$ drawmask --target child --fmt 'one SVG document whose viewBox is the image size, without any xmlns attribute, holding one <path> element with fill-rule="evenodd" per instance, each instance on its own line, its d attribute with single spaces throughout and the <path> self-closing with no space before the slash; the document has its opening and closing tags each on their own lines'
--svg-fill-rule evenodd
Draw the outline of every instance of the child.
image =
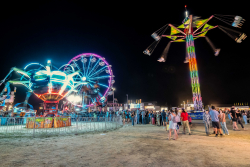
<svg viewBox="0 0 250 167">
<path fill-rule="evenodd" d="M 206 110 L 203 116 L 203 122 L 205 126 L 205 131 L 207 136 L 211 135 L 210 134 L 209 131 L 209 127 L 211 118 L 209 112 L 208 114 L 208 110 Z"/>
<path fill-rule="evenodd" d="M 190 115 L 188 115 L 188 119 L 190 127 L 191 129 L 192 127 L 192 117 L 191 119 Z"/>
</svg>

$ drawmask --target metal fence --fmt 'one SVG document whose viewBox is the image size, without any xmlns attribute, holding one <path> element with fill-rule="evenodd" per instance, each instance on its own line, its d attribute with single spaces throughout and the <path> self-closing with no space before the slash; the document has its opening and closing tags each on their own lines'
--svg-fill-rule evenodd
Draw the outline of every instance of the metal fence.
<svg viewBox="0 0 250 167">
<path fill-rule="evenodd" d="M 26 128 L 26 123 L 28 122 L 28 118 L 10 117 L 0 117 L 0 136 L 6 136 L 10 135 L 17 136 L 34 136 L 32 137 L 41 136 L 59 135 L 72 134 L 77 134 L 89 132 L 98 132 L 96 131 L 102 132 L 119 128 L 122 124 L 122 119 L 119 115 L 118 117 L 81 117 L 71 118 L 71 126 L 61 127 L 57 128 L 51 127 L 53 128 L 36 128 L 35 126 L 32 128 Z M 39 117 L 29 117 L 30 120 L 30 118 L 39 119 Z"/>
</svg>

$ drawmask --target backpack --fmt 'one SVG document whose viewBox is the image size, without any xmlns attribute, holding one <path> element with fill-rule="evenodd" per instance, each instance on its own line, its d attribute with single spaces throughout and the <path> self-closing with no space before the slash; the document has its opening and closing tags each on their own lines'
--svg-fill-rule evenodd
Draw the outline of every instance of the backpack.
<svg viewBox="0 0 250 167">
<path fill-rule="evenodd" d="M 179 122 L 178 121 L 178 120 L 177 116 L 174 116 L 173 121 L 175 123 Z"/>
</svg>

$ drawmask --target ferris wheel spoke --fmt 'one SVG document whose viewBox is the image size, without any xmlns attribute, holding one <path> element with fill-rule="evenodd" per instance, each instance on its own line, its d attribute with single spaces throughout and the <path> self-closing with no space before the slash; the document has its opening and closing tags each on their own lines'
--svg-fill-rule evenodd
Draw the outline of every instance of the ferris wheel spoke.
<svg viewBox="0 0 250 167">
<path fill-rule="evenodd" d="M 110 76 L 105 76 L 99 77 L 89 78 L 89 80 L 97 80 L 101 79 L 110 78 L 112 76 L 108 75 Z"/>
<path fill-rule="evenodd" d="M 87 76 L 91 75 L 92 71 L 94 72 L 99 66 L 99 63 L 100 59 L 98 59 L 98 60 L 94 66 L 87 75 Z M 98 66 L 97 67 L 97 65 L 98 65 Z"/>
<path fill-rule="evenodd" d="M 88 72 L 91 61 L 92 55 L 89 60 L 89 62 L 86 74 L 85 77 L 88 73 Z"/>
<path fill-rule="evenodd" d="M 85 77 L 85 63 L 83 57 L 81 59 L 83 65 L 83 69 L 84 75 Z"/>
<path fill-rule="evenodd" d="M 80 68 L 76 62 L 74 61 L 73 61 L 75 66 L 79 69 L 77 70 L 80 70 Z"/>
<path fill-rule="evenodd" d="M 98 83 L 98 85 L 108 88 L 109 88 L 109 86 L 102 84 Z M 88 81 L 94 83 L 96 82 L 93 81 Z"/>
<path fill-rule="evenodd" d="M 90 78 L 97 75 L 99 73 L 105 70 L 106 67 L 107 69 L 107 66 L 105 66 L 103 67 L 94 73 L 87 77 L 89 77 Z"/>
</svg>

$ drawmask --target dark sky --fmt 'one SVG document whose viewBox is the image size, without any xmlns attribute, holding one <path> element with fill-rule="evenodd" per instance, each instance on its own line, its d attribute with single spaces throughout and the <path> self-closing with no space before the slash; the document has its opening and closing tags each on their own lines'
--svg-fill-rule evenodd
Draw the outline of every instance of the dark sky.
<svg viewBox="0 0 250 167">
<path fill-rule="evenodd" d="M 58 67 L 66 63 L 77 54 L 92 52 L 103 56 L 112 66 L 116 81 L 114 85 L 116 89 L 115 96 L 121 102 L 126 103 L 126 93 L 130 99 L 142 99 L 142 101 L 157 101 L 162 104 L 177 106 L 184 100 L 191 99 L 192 95 L 188 64 L 184 64 L 185 54 L 185 43 L 172 43 L 167 60 L 164 64 L 157 61 L 168 42 L 167 38 L 162 40 L 151 56 L 147 56 L 142 53 L 154 40 L 150 35 L 165 24 L 171 23 L 179 26 L 184 18 L 184 4 L 170 1 L 157 1 L 138 3 L 134 1 L 117 1 L 113 3 L 106 1 L 99 2 L 95 1 L 90 2 L 66 1 L 57 1 L 11 2 L 1 6 L 1 25 L 0 29 L 1 53 L 0 79 L 4 78 L 13 66 L 22 68 L 29 63 L 36 62 L 43 64 L 50 58 L 53 64 Z M 249 45 L 248 38 L 240 45 L 217 28 L 207 33 L 207 35 L 217 47 L 221 49 L 220 55 L 216 58 L 204 38 L 195 40 L 195 45 L 201 88 L 201 93 L 204 104 L 219 103 L 250 102 L 249 97 L 250 92 L 249 81 Z M 198 4 L 187 4 L 189 13 L 206 19 L 213 14 L 239 15 L 248 20 L 249 13 L 246 5 L 239 3 L 233 3 L 221 4 L 203 1 Z M 24 100 L 24 87 L 18 87 L 17 102 Z M 30 100 L 31 105 L 40 101 L 33 95 Z M 248 21 L 243 26 L 242 31 L 248 34 Z M 209 22 L 211 25 L 224 24 L 216 20 Z"/>
</svg>

